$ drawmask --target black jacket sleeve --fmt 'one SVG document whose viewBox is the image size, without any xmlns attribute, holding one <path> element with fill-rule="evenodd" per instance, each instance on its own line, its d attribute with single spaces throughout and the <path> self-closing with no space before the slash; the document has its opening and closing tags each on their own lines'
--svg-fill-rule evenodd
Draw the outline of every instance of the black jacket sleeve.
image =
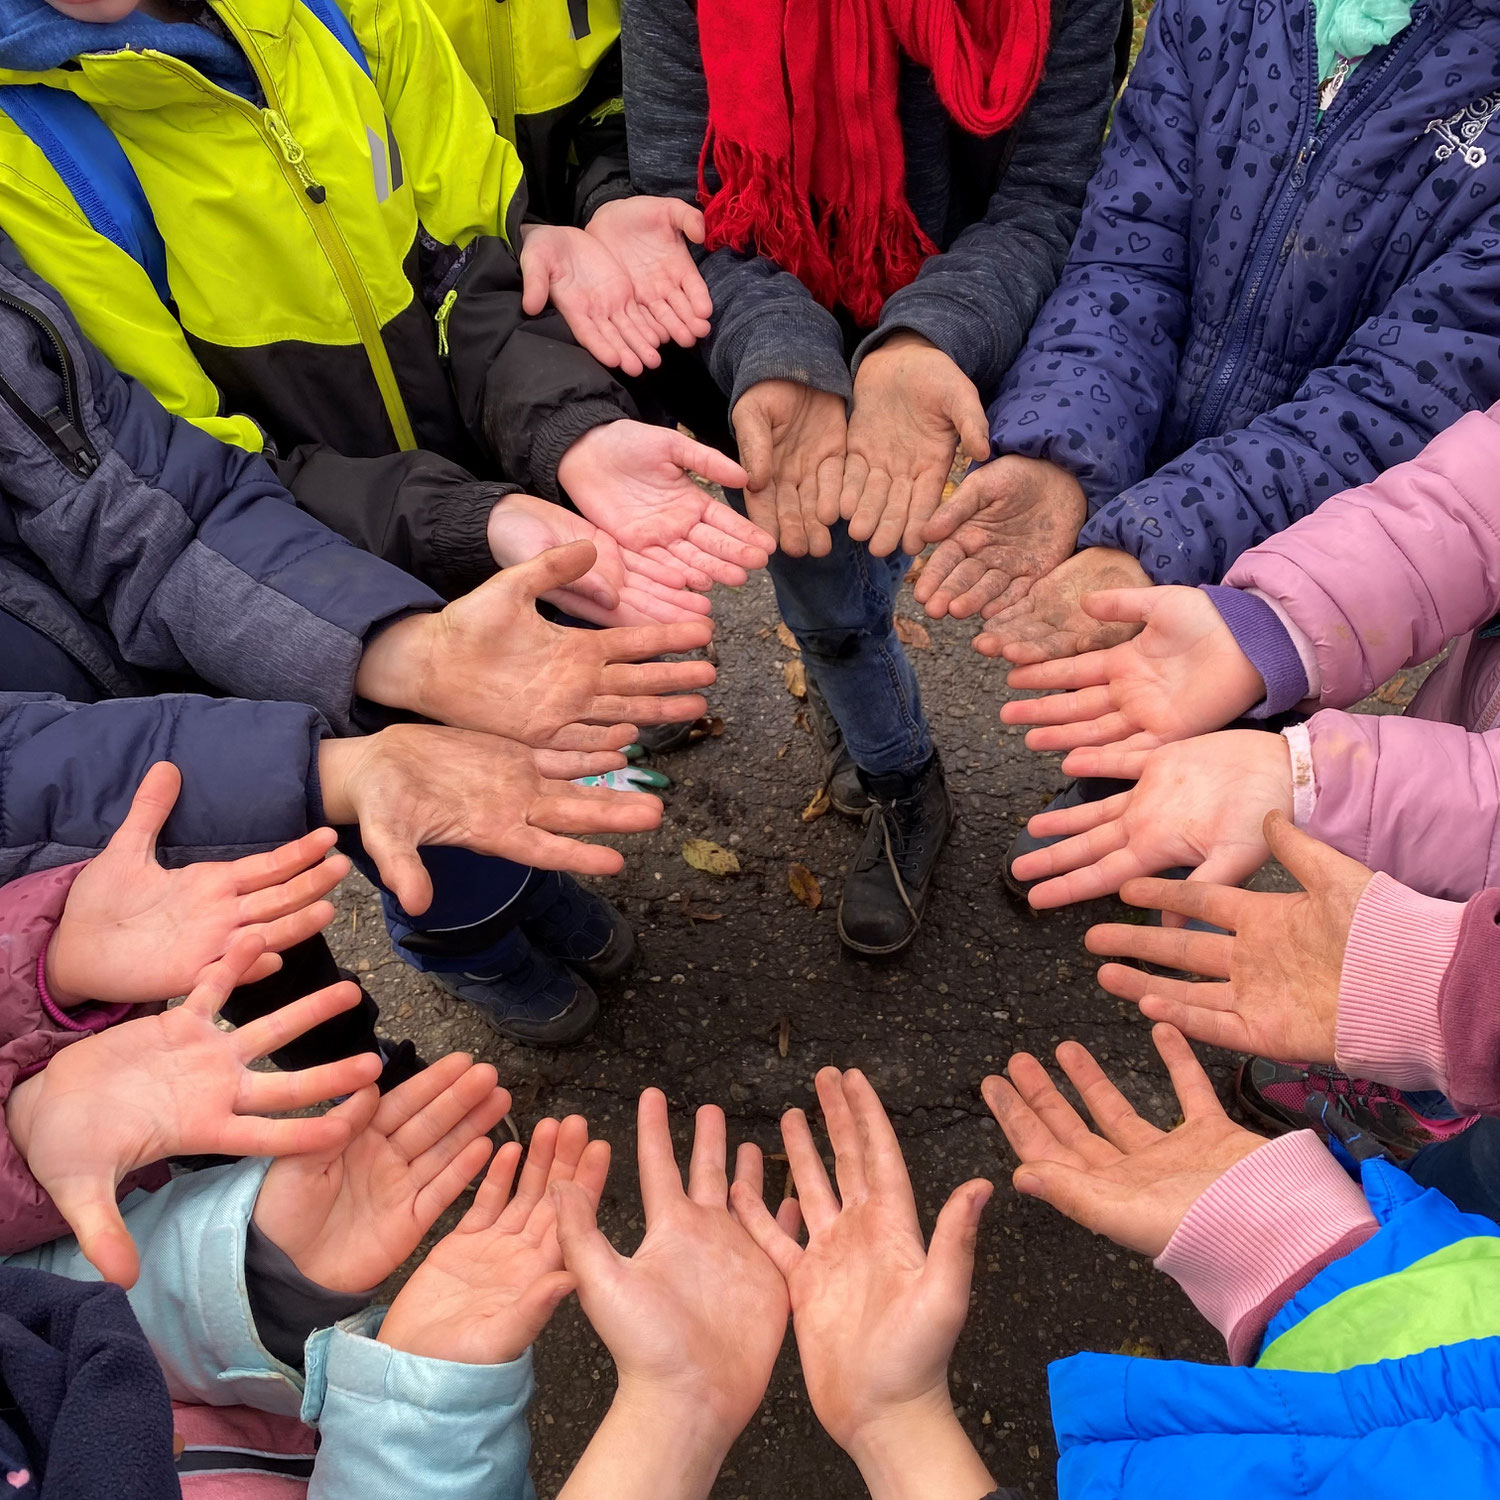
<svg viewBox="0 0 1500 1500">
<path fill-rule="evenodd" d="M 519 486 L 479 480 L 459 465 L 427 451 L 403 452 L 376 458 L 348 458 L 320 445 L 304 445 L 274 463 L 279 478 L 304 510 L 360 548 L 404 570 L 449 600 L 476 588 L 497 570 L 488 545 L 487 524 L 496 502 Z"/>
<path fill-rule="evenodd" d="M 550 306 L 534 319 L 522 312 L 522 278 L 518 258 L 499 237 L 483 237 L 470 246 L 454 286 L 457 296 L 446 322 L 451 377 L 462 417 L 473 437 L 497 460 L 502 475 L 521 489 L 555 502 L 561 498 L 555 471 L 564 452 L 579 436 L 608 421 L 637 417 L 637 409 L 618 381 L 574 340 L 562 316 Z"/>
</svg>

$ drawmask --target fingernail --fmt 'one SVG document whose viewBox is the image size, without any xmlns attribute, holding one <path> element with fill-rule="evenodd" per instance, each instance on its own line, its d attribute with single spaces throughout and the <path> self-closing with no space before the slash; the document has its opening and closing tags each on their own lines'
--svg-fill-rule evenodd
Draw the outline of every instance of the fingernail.
<svg viewBox="0 0 1500 1500">
<path fill-rule="evenodd" d="M 1013 1185 L 1018 1192 L 1029 1195 L 1039 1195 L 1041 1188 L 1040 1178 L 1028 1173 L 1020 1173 L 1013 1178 Z"/>
</svg>

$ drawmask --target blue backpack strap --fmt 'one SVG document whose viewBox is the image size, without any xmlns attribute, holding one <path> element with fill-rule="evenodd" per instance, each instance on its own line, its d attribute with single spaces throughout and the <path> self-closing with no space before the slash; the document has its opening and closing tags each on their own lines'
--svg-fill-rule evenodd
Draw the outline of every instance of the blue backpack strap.
<svg viewBox="0 0 1500 1500">
<path fill-rule="evenodd" d="M 314 15 L 339 42 L 367 75 L 372 76 L 367 59 L 350 22 L 335 0 L 302 0 L 303 7 Z"/>
<path fill-rule="evenodd" d="M 171 305 L 165 246 L 140 182 L 115 136 L 89 105 L 69 92 L 39 85 L 0 85 L 0 109 L 39 147 L 95 230 L 141 264 L 164 304 Z"/>
</svg>

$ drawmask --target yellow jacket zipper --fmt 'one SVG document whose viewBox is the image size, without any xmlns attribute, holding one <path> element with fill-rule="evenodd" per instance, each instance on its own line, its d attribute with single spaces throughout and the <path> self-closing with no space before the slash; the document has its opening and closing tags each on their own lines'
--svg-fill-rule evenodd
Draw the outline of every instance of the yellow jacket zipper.
<svg viewBox="0 0 1500 1500">
<path fill-rule="evenodd" d="M 435 316 L 437 332 L 437 345 L 439 357 L 445 359 L 449 357 L 448 323 L 458 296 L 456 289 L 449 289 L 442 301 Z"/>
<path fill-rule="evenodd" d="M 326 204 L 326 191 L 311 172 L 304 149 L 286 123 L 275 87 L 264 66 L 256 45 L 234 19 L 216 8 L 216 13 L 230 27 L 251 64 L 269 106 L 263 109 L 227 91 L 220 91 L 247 114 L 282 163 L 283 171 L 299 188 L 310 223 L 333 270 L 353 318 L 399 447 L 410 452 L 418 447 L 395 371 L 383 340 L 378 313 L 336 219 Z M 188 65 L 168 59 L 190 72 Z"/>
<path fill-rule="evenodd" d="M 516 121 L 514 87 L 513 42 L 513 24 L 511 7 L 515 0 L 490 0 L 483 9 L 485 13 L 497 132 L 512 143 L 516 140 Z"/>
</svg>

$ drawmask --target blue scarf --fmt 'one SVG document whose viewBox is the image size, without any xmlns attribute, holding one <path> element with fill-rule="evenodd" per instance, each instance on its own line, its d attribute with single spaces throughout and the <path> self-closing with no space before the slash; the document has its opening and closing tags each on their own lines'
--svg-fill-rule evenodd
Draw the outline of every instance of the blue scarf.
<svg viewBox="0 0 1500 1500">
<path fill-rule="evenodd" d="M 189 23 L 168 23 L 137 13 L 113 23 L 97 24 L 75 20 L 59 13 L 43 0 L 0 0 L 0 68 L 36 72 L 55 68 L 83 54 L 146 49 L 162 52 L 190 64 L 216 85 L 253 100 L 258 90 L 247 60 L 232 42 L 205 27 Z"/>
</svg>

